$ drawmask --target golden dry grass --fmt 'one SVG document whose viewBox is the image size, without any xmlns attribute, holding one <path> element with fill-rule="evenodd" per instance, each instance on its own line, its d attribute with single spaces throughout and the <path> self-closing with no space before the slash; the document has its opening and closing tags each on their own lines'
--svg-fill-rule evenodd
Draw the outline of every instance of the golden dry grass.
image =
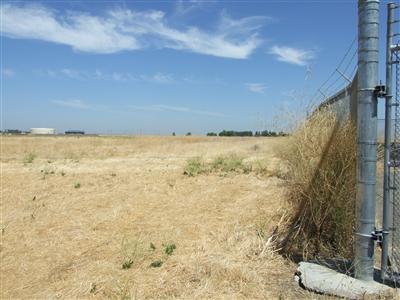
<svg viewBox="0 0 400 300">
<path fill-rule="evenodd" d="M 277 299 L 322 298 L 298 288 L 292 280 L 296 265 L 274 253 L 268 243 L 269 234 L 278 221 L 276 217 L 283 198 L 283 187 L 280 179 L 274 177 L 279 161 L 274 155 L 272 147 L 283 147 L 286 138 L 121 137 L 27 137 L 2 137 L 1 170 L 1 298 L 8 298 L 82 298 L 95 299 L 108 298 L 119 299 L 152 298 Z M 213 173 L 191 177 L 182 174 L 187 159 L 198 156 L 209 159 L 234 152 L 249 161 L 263 161 L 267 166 L 263 173 Z M 171 256 L 165 254 L 164 248 L 167 243 L 174 243 L 177 247 Z M 163 262 L 162 267 L 154 268 L 148 266 L 157 259 Z M 122 264 L 127 258 L 133 263 L 129 269 L 123 269 Z"/>
<path fill-rule="evenodd" d="M 284 238 L 280 245 L 285 254 L 301 253 L 305 259 L 317 257 L 343 257 L 349 259 L 353 259 L 353 239 L 355 224 L 356 196 L 356 130 L 350 121 L 340 123 L 333 112 L 326 110 L 321 110 L 308 119 L 288 140 L 286 148 L 279 154 L 286 166 L 288 210 L 288 229 L 283 231 Z"/>
</svg>

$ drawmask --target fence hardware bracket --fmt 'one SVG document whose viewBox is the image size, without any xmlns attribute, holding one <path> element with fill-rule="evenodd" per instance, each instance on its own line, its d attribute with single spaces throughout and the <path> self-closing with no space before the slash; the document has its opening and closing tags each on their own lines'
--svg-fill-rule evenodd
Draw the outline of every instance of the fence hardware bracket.
<svg viewBox="0 0 400 300">
<path fill-rule="evenodd" d="M 374 90 L 374 93 L 377 98 L 384 98 L 386 95 L 386 89 L 385 85 L 377 85 Z"/>
<path fill-rule="evenodd" d="M 372 240 L 379 242 L 377 243 L 382 243 L 383 237 L 384 234 L 388 234 L 388 232 L 382 229 L 378 230 L 376 230 L 371 233 Z"/>
</svg>

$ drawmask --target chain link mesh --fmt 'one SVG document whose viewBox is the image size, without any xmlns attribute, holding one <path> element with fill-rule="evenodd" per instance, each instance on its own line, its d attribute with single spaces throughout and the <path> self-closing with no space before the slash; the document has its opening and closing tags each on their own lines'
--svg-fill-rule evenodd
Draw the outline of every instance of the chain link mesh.
<svg viewBox="0 0 400 300">
<path fill-rule="evenodd" d="M 394 135 L 394 142 L 392 147 L 391 156 L 391 163 L 393 171 L 393 180 L 392 184 L 394 189 L 393 190 L 393 225 L 392 248 L 392 263 L 393 271 L 399 272 L 400 266 L 400 78 L 399 55 L 398 50 L 394 54 L 394 58 L 396 62 L 395 67 L 395 89 L 394 100 L 393 102 L 395 106 Z"/>
</svg>

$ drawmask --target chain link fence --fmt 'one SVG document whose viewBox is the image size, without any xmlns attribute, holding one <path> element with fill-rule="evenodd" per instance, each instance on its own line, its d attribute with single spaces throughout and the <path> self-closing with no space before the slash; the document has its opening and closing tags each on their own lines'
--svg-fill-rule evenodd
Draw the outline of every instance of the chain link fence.
<svg viewBox="0 0 400 300">
<path fill-rule="evenodd" d="M 384 156 L 380 150 L 377 158 L 376 180 L 375 184 L 376 188 L 375 205 L 376 203 L 375 231 L 371 232 L 372 238 L 380 242 L 382 246 L 382 253 L 387 253 L 387 259 L 382 258 L 382 262 L 388 262 L 388 265 L 382 264 L 382 279 L 390 277 L 400 284 L 400 64 L 400 31 L 398 27 L 400 23 L 399 18 L 394 19 L 394 11 L 399 11 L 400 6 L 393 3 L 388 3 L 388 13 L 393 13 L 392 17 L 388 18 L 388 41 L 387 50 L 391 55 L 391 59 L 387 61 L 387 72 L 391 73 L 394 68 L 395 79 L 392 81 L 392 75 L 388 78 L 387 87 L 391 86 L 386 95 L 384 89 L 381 95 L 377 89 L 381 86 L 375 86 L 375 98 L 386 98 L 386 107 L 394 107 L 384 112 L 391 122 L 386 123 L 386 127 L 392 130 L 385 131 L 385 119 L 376 119 L 378 147 L 385 151 Z M 323 95 L 318 108 L 328 107 L 337 114 L 339 122 L 344 119 L 351 118 L 354 124 L 358 124 L 359 107 L 358 98 L 358 80 L 362 80 L 357 74 L 358 70 L 357 63 L 353 63 L 356 54 L 361 49 L 355 49 L 351 46 L 336 70 L 340 75 L 336 80 L 332 79 L 333 75 L 324 83 L 318 91 Z M 354 65 L 353 71 L 348 73 L 339 71 L 345 60 L 349 61 L 348 65 Z M 342 79 L 347 81 L 344 88 L 335 89 L 336 83 Z M 366 126 L 372 125 L 367 122 L 361 122 L 361 130 Z M 384 147 L 385 133 L 389 139 Z M 388 226 L 387 215 L 390 221 Z"/>
<path fill-rule="evenodd" d="M 399 51 L 393 52 L 395 67 L 395 91 L 393 101 L 395 107 L 393 127 L 394 131 L 394 137 L 391 150 L 390 165 L 392 170 L 391 174 L 393 179 L 391 182 L 392 193 L 393 213 L 392 243 L 392 257 L 391 261 L 392 269 L 395 273 L 398 273 L 400 269 L 400 76 L 399 55 Z"/>
</svg>

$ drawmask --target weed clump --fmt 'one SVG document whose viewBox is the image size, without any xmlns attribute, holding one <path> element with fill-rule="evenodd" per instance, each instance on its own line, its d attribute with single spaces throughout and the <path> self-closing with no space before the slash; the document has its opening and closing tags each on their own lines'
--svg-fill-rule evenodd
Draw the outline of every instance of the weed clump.
<svg viewBox="0 0 400 300">
<path fill-rule="evenodd" d="M 122 268 L 124 269 L 128 269 L 132 267 L 133 265 L 137 266 L 141 264 L 146 258 L 149 250 L 148 249 L 145 245 L 141 239 L 124 239 L 122 242 L 121 248 L 123 256 L 122 264 Z"/>
<path fill-rule="evenodd" d="M 36 154 L 31 152 L 32 153 L 29 153 L 25 156 L 23 162 L 24 160 L 24 164 L 32 163 L 37 156 Z"/>
<path fill-rule="evenodd" d="M 243 158 L 235 154 L 228 154 L 230 155 L 220 156 L 216 157 L 212 163 L 211 162 L 211 166 L 212 170 L 226 172 L 231 172 L 238 171 L 242 170 L 243 171 L 245 167 L 243 163 Z"/>
<path fill-rule="evenodd" d="M 133 260 L 128 258 L 127 258 L 123 261 L 122 265 L 122 268 L 125 269 L 130 269 L 133 263 Z"/>
<path fill-rule="evenodd" d="M 163 262 L 164 261 L 158 260 L 153 261 L 150 265 L 150 267 L 157 268 L 162 266 Z"/>
<path fill-rule="evenodd" d="M 288 223 L 279 229 L 279 247 L 285 255 L 302 254 L 305 259 L 318 256 L 351 258 L 353 253 L 353 234 L 355 226 L 356 188 L 356 132 L 353 124 L 349 121 L 339 122 L 331 111 L 324 110 L 316 113 L 303 123 L 295 133 L 290 137 L 284 150 L 280 149 L 278 154 L 286 167 L 285 179 L 287 186 Z"/>
<path fill-rule="evenodd" d="M 209 170 L 203 160 L 199 157 L 195 157 L 186 161 L 186 164 L 184 170 L 184 174 L 190 177 L 193 177 L 203 173 L 205 173 Z"/>
<path fill-rule="evenodd" d="M 202 158 L 198 157 L 192 158 L 187 161 L 184 170 L 184 174 L 188 176 L 193 177 L 202 174 L 213 173 L 211 172 L 223 174 L 232 173 L 242 173 L 249 174 L 252 170 L 252 165 L 244 163 L 244 158 L 238 155 L 233 153 L 234 154 L 221 155 L 206 163 Z"/>
<path fill-rule="evenodd" d="M 165 253 L 170 256 L 170 254 L 171 256 L 176 248 L 176 245 L 174 244 L 167 244 L 165 248 Z"/>
</svg>

